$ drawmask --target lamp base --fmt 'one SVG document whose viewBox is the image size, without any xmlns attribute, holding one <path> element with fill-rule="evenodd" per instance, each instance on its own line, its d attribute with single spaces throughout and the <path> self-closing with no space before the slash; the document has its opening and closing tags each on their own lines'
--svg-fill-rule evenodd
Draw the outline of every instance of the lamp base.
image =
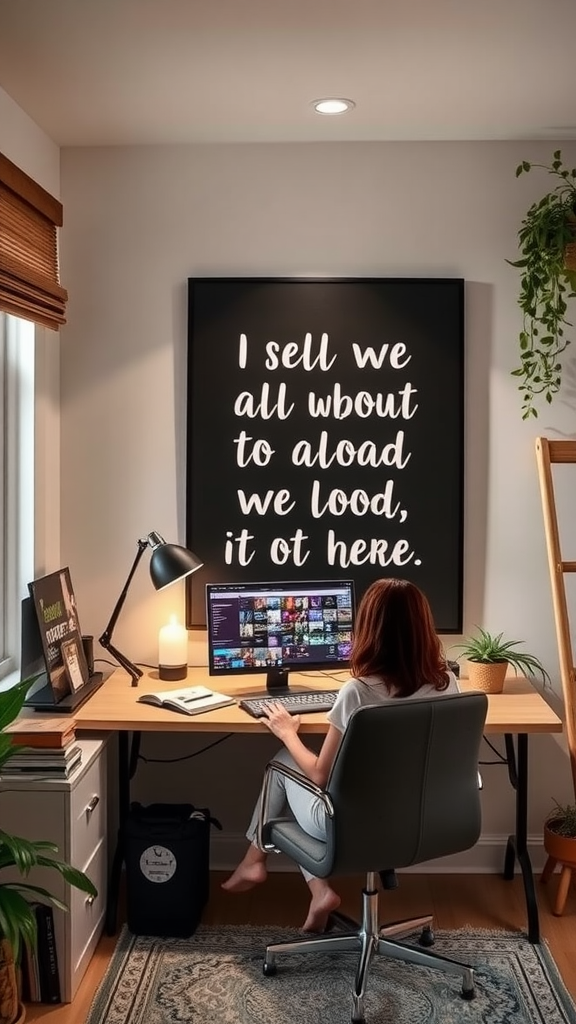
<svg viewBox="0 0 576 1024">
<path fill-rule="evenodd" d="M 181 666 L 165 666 L 159 665 L 159 678 L 163 680 L 172 681 L 178 681 L 187 678 L 188 666 L 185 664 Z"/>
</svg>

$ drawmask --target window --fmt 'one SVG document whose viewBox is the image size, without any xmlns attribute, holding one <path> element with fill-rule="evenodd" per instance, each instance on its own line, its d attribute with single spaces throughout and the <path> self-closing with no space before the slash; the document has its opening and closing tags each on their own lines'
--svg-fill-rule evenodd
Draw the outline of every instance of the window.
<svg viewBox="0 0 576 1024">
<path fill-rule="evenodd" d="M 20 639 L 20 602 L 26 591 L 26 582 L 33 578 L 34 552 L 34 366 L 35 328 L 33 323 L 0 312 L 0 478 L 2 482 L 0 495 L 0 680 L 18 668 Z"/>
</svg>

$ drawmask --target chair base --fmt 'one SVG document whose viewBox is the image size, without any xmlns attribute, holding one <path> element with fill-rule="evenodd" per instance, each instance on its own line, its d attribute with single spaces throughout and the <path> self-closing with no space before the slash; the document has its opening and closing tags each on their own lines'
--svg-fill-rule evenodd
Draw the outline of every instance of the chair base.
<svg viewBox="0 0 576 1024">
<path fill-rule="evenodd" d="M 420 929 L 421 933 L 419 940 L 420 946 L 431 946 L 434 942 L 434 936 L 432 928 L 433 920 L 432 915 L 426 915 L 416 918 L 399 920 L 379 927 L 379 938 L 389 938 L 406 936 Z M 362 926 L 355 920 L 337 911 L 330 914 L 327 931 L 331 931 L 336 928 L 358 933 Z"/>
<path fill-rule="evenodd" d="M 376 887 L 374 874 L 370 873 L 367 878 L 367 884 L 362 893 L 362 921 L 360 926 L 342 915 L 332 915 L 337 924 L 353 925 L 355 930 L 271 944 L 266 947 L 263 969 L 265 976 L 276 974 L 276 955 L 288 952 L 360 952 L 354 984 L 351 1021 L 355 1024 L 365 1023 L 364 1006 L 369 965 L 374 955 L 378 954 L 397 960 L 439 970 L 462 978 L 462 998 L 472 999 L 475 994 L 473 969 L 467 965 L 431 952 L 411 946 L 390 937 L 405 934 L 422 927 L 425 936 L 427 932 L 432 939 L 424 940 L 425 945 L 433 940 L 431 916 L 395 923 L 382 928 L 378 924 L 378 891 Z"/>
</svg>

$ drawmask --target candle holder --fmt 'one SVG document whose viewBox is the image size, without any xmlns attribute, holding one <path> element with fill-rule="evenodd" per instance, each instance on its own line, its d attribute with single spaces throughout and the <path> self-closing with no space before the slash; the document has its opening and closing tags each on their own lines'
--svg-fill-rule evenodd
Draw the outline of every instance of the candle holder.
<svg viewBox="0 0 576 1024">
<path fill-rule="evenodd" d="M 159 664 L 159 678 L 166 681 L 179 681 L 186 678 L 188 669 L 187 663 L 181 666 L 167 666 Z"/>
<path fill-rule="evenodd" d="M 188 669 L 187 663 L 181 666 L 167 666 L 159 664 L 159 678 L 166 681 L 179 681 L 186 678 Z"/>
<path fill-rule="evenodd" d="M 132 579 L 143 554 L 148 546 L 153 550 L 150 562 L 150 575 L 155 589 L 159 590 L 194 572 L 204 564 L 193 552 L 179 545 L 167 543 L 157 532 L 153 531 L 147 537 L 138 540 L 138 550 L 125 584 L 112 613 L 109 623 L 99 639 L 100 644 L 111 653 L 131 677 L 131 685 L 136 687 L 143 672 L 112 644 L 112 635 L 129 589 Z"/>
</svg>

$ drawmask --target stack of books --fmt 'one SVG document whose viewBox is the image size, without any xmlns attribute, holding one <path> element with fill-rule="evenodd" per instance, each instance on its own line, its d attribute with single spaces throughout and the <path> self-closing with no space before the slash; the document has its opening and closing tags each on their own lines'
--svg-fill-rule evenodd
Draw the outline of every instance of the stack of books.
<svg viewBox="0 0 576 1024">
<path fill-rule="evenodd" d="M 27 775 L 41 776 L 51 778 L 67 778 L 73 773 L 82 761 L 82 748 L 75 740 L 75 732 L 73 723 L 66 719 L 62 719 L 46 721 L 41 719 L 37 721 L 24 718 L 12 724 L 10 730 L 13 742 L 14 752 L 2 767 L 2 777 L 21 777 Z"/>
</svg>

